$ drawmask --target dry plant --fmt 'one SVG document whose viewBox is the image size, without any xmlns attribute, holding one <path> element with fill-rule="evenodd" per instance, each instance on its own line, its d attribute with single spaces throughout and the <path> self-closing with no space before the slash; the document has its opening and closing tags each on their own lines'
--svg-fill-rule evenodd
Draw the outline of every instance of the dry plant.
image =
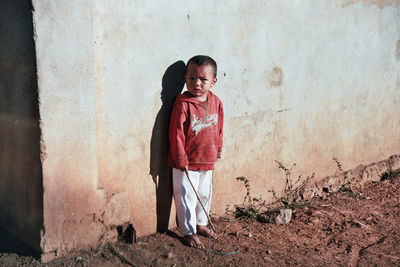
<svg viewBox="0 0 400 267">
<path fill-rule="evenodd" d="M 241 176 L 236 178 L 236 180 L 243 182 L 244 185 L 246 190 L 246 194 L 244 198 L 243 203 L 239 205 L 234 205 L 235 209 L 234 213 L 236 218 L 241 219 L 257 219 L 262 211 L 263 207 L 265 207 L 265 201 L 260 197 L 261 198 L 256 198 L 251 196 L 250 184 L 248 179 L 243 176 Z"/>
<path fill-rule="evenodd" d="M 256 219 L 263 222 L 269 222 L 268 214 L 276 212 L 283 208 L 300 208 L 307 204 L 304 200 L 303 193 L 307 184 L 315 175 L 314 173 L 303 180 L 301 175 L 297 177 L 294 181 L 291 176 L 291 171 L 296 166 L 296 162 L 289 168 L 285 167 L 280 161 L 276 161 L 279 168 L 283 170 L 285 174 L 285 187 L 280 196 L 273 190 L 267 191 L 273 194 L 274 201 L 268 204 L 261 197 L 257 198 L 251 195 L 250 182 L 246 177 L 242 176 L 236 178 L 236 180 L 242 182 L 246 190 L 246 194 L 242 204 L 233 206 L 235 207 L 234 214 L 236 219 Z M 229 211 L 228 206 L 226 211 Z"/>
<path fill-rule="evenodd" d="M 338 190 L 338 192 L 354 198 L 357 198 L 361 196 L 359 193 L 354 191 L 351 186 L 351 183 L 348 178 L 347 172 L 344 171 L 341 162 L 335 157 L 331 158 L 334 160 L 337 166 L 339 173 L 343 175 L 343 181 Z"/>
<path fill-rule="evenodd" d="M 291 176 L 291 172 L 296 165 L 295 163 L 289 168 L 279 161 L 275 160 L 278 165 L 278 168 L 283 170 L 285 174 L 285 187 L 280 197 L 279 198 L 277 194 L 274 190 L 268 191 L 272 193 L 275 200 L 273 204 L 284 207 L 297 206 L 305 203 L 299 203 L 304 201 L 303 194 L 307 184 L 309 183 L 309 181 L 315 177 L 315 172 L 310 176 L 308 176 L 304 179 L 302 179 L 302 175 L 299 175 L 294 181 Z"/>
</svg>

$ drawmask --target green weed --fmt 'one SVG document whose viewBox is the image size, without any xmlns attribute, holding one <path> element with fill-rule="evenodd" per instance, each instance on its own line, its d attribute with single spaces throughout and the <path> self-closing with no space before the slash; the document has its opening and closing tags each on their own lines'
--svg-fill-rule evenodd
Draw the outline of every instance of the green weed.
<svg viewBox="0 0 400 267">
<path fill-rule="evenodd" d="M 350 186 L 350 182 L 347 182 L 342 185 L 341 186 L 338 190 L 338 192 L 353 198 L 359 198 L 362 196 L 357 192 L 353 191 Z"/>
<path fill-rule="evenodd" d="M 246 194 L 244 198 L 243 203 L 239 205 L 234 205 L 235 211 L 234 210 L 235 218 L 240 219 L 257 219 L 260 214 L 262 209 L 265 205 L 265 201 L 260 197 L 261 198 L 251 197 L 250 183 L 248 179 L 243 176 L 241 176 L 236 178 L 236 180 L 243 182 L 244 185 L 246 190 Z"/>
<path fill-rule="evenodd" d="M 380 181 L 391 180 L 395 178 L 400 175 L 400 169 L 394 170 L 393 169 L 393 165 L 392 156 L 389 161 L 389 170 L 383 173 L 382 174 L 380 180 Z"/>
<path fill-rule="evenodd" d="M 380 181 L 389 180 L 391 180 L 395 178 L 399 175 L 400 175 L 400 169 L 396 169 L 398 170 L 390 170 L 383 173 L 382 173 Z"/>
</svg>

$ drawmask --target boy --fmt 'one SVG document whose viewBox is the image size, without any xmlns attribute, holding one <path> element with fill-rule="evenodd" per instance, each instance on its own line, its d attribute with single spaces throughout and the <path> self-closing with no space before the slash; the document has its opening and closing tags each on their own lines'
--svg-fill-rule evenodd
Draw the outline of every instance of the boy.
<svg viewBox="0 0 400 267">
<path fill-rule="evenodd" d="M 173 169 L 173 191 L 177 214 L 178 224 L 186 245 L 197 248 L 205 248 L 196 234 L 206 236 L 210 235 L 215 238 L 216 236 L 207 226 L 207 218 L 185 174 L 185 170 L 188 170 L 190 178 L 200 197 L 208 214 L 210 207 L 212 184 L 212 174 L 216 160 L 221 157 L 223 130 L 223 107 L 221 101 L 209 90 L 217 83 L 217 66 L 215 61 L 207 56 L 195 56 L 189 60 L 186 67 L 185 80 L 187 91 L 177 96 L 171 115 L 169 133 L 170 147 L 168 163 Z"/>
</svg>

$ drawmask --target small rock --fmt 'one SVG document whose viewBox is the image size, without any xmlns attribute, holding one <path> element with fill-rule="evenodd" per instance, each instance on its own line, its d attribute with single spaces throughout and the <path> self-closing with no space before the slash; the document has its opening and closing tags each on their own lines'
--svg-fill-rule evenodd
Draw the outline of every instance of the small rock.
<svg viewBox="0 0 400 267">
<path fill-rule="evenodd" d="M 78 256 L 78 257 L 75 258 L 75 261 L 78 263 L 85 263 L 86 259 Z"/>
<path fill-rule="evenodd" d="M 266 254 L 270 255 L 271 253 L 272 252 L 268 249 L 266 252 Z"/>
<path fill-rule="evenodd" d="M 253 236 L 251 232 L 249 232 L 248 235 L 249 239 L 250 238 Z"/>
<path fill-rule="evenodd" d="M 319 222 L 321 221 L 317 218 L 315 218 L 310 221 L 314 224 L 320 223 Z"/>
<path fill-rule="evenodd" d="M 169 259 L 174 258 L 174 254 L 171 252 L 167 253 L 165 256 L 164 254 L 164 258 Z"/>
<path fill-rule="evenodd" d="M 292 215 L 292 209 L 282 209 L 281 208 L 280 213 L 276 218 L 276 220 L 275 220 L 277 224 L 286 224 L 290 222 Z"/>
</svg>

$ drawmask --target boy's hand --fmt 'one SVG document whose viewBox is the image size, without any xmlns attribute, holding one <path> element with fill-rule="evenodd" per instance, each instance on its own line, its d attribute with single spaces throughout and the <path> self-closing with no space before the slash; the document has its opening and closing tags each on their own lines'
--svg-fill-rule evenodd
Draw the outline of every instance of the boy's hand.
<svg viewBox="0 0 400 267">
<path fill-rule="evenodd" d="M 184 166 L 186 167 L 181 168 L 181 172 L 182 171 L 186 173 L 188 172 L 188 166 Z"/>
</svg>

